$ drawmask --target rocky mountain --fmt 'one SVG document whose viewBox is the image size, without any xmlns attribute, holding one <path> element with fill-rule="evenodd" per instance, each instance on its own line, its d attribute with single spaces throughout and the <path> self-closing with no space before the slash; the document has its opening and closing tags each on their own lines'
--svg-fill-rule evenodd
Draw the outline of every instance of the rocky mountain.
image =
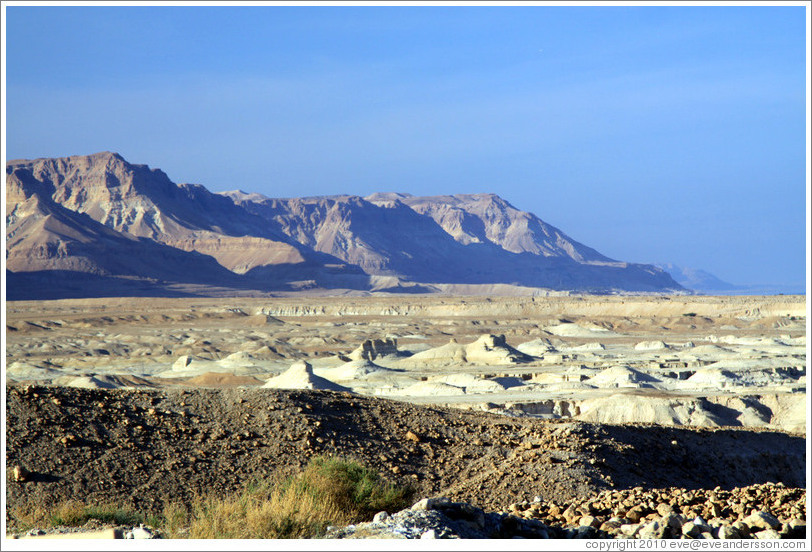
<svg viewBox="0 0 812 552">
<path fill-rule="evenodd" d="M 531 214 L 520 211 L 494 194 L 416 197 L 405 194 L 375 194 L 366 198 L 352 196 L 276 199 L 236 191 L 222 193 L 249 212 L 265 219 L 281 232 L 302 244 L 356 266 L 373 276 L 395 276 L 409 281 L 448 284 L 505 284 L 556 289 L 650 291 L 680 288 L 665 272 L 655 267 L 614 261 L 575 241 Z"/>
<path fill-rule="evenodd" d="M 174 184 L 162 171 L 128 163 L 120 155 L 106 152 L 87 156 L 8 162 L 6 171 L 7 207 L 7 266 L 10 282 L 21 283 L 23 297 L 62 296 L 54 288 L 70 281 L 69 295 L 106 295 L 111 285 L 118 293 L 133 285 L 147 294 L 166 294 L 168 285 L 174 287 L 188 285 L 244 290 L 295 289 L 297 280 L 309 287 L 340 276 L 353 275 L 350 284 L 366 284 L 365 275 L 355 267 L 347 267 L 340 261 L 299 245 L 284 236 L 276 237 L 266 222 L 250 215 L 227 198 L 210 192 L 200 185 Z"/>
<path fill-rule="evenodd" d="M 42 184 L 42 190 L 56 203 L 72 211 L 85 214 L 108 227 L 131 236 L 147 238 L 186 251 L 197 251 L 213 257 L 228 270 L 242 274 L 254 268 L 270 265 L 311 263 L 323 264 L 324 258 L 276 233 L 262 220 L 250 215 L 227 198 L 210 192 L 204 186 L 188 184 L 175 185 L 161 170 L 128 163 L 119 154 L 104 152 L 92 155 L 29 161 L 12 161 L 7 166 L 7 180 L 21 170 L 30 172 L 30 178 Z"/>
<path fill-rule="evenodd" d="M 65 282 L 84 279 L 97 284 L 111 278 L 120 278 L 147 283 L 161 281 L 181 281 L 204 285 L 233 285 L 238 283 L 236 276 L 208 256 L 193 252 L 180 251 L 152 240 L 117 231 L 96 221 L 86 214 L 70 210 L 52 200 L 46 184 L 35 179 L 30 171 L 21 168 L 13 170 L 7 177 L 6 193 L 7 201 L 6 265 L 12 283 L 32 278 L 44 288 L 48 283 Z M 16 294 L 16 286 L 10 285 L 10 298 Z M 39 294 L 48 296 L 47 289 L 41 289 Z"/>
<path fill-rule="evenodd" d="M 106 152 L 85 156 L 7 162 L 7 266 L 11 283 L 23 277 L 59 282 L 54 276 L 67 272 L 75 295 L 105 293 L 98 282 L 82 286 L 93 278 L 114 278 L 119 283 L 152 281 L 151 290 L 197 284 L 194 293 L 213 293 L 213 287 L 244 293 L 310 289 L 386 290 L 422 292 L 457 285 L 507 285 L 557 290 L 657 292 L 678 291 L 682 288 L 660 267 L 615 261 L 569 238 L 566 234 L 492 194 L 415 197 L 408 194 L 381 193 L 366 197 L 347 196 L 277 199 L 239 191 L 214 194 L 201 185 L 173 183 L 163 171 L 128 162 L 118 154 Z M 36 299 L 42 293 L 31 283 L 19 293 Z"/>
<path fill-rule="evenodd" d="M 554 227 L 549 225 L 531 213 L 520 211 L 495 194 L 462 194 L 450 196 L 414 197 L 408 194 L 375 194 L 366 199 L 376 203 L 385 202 L 396 197 L 420 214 L 429 216 L 458 242 L 466 245 L 472 243 L 492 243 L 512 253 L 529 253 L 546 257 L 569 257 L 580 263 L 613 262 L 596 251 L 577 242 Z"/>
</svg>

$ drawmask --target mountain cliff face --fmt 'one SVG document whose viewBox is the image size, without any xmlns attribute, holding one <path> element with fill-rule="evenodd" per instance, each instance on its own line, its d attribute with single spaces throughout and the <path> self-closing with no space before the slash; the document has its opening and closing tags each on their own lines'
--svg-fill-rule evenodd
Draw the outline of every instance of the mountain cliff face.
<svg viewBox="0 0 812 552">
<path fill-rule="evenodd" d="M 160 170 L 128 163 L 119 154 L 105 152 L 92 155 L 28 161 L 12 161 L 7 164 L 7 187 L 23 173 L 31 183 L 36 183 L 38 196 L 74 213 L 87 215 L 90 219 L 129 238 L 143 238 L 169 247 L 171 251 L 200 253 L 229 271 L 240 275 L 270 267 L 296 267 L 302 279 L 315 278 L 326 263 L 342 264 L 337 259 L 330 259 L 273 232 L 266 222 L 249 214 L 227 198 L 210 192 L 203 186 L 186 184 L 176 185 Z M 261 286 L 276 287 L 283 285 L 282 279 L 271 280 L 257 283 Z M 63 258 L 59 265 L 70 264 Z"/>
<path fill-rule="evenodd" d="M 201 254 L 184 252 L 153 241 L 116 231 L 94 220 L 88 215 L 67 209 L 50 198 L 48 185 L 35 179 L 28 170 L 17 168 L 8 175 L 6 187 L 7 202 L 6 269 L 18 277 L 51 274 L 50 285 L 70 282 L 91 275 L 90 281 L 97 283 L 110 278 L 121 278 L 144 283 L 159 281 L 181 281 L 203 285 L 228 285 L 237 283 L 236 277 L 210 257 Z M 10 298 L 16 297 L 17 291 L 10 281 L 8 285 Z M 40 297 L 49 296 L 47 289 L 39 289 L 36 295 Z"/>
<path fill-rule="evenodd" d="M 389 287 L 413 286 L 413 290 L 432 290 L 420 284 L 506 284 L 558 290 L 663 292 L 682 289 L 667 273 L 657 267 L 616 262 L 577 242 L 531 214 L 519 210 L 494 194 L 415 197 L 405 194 L 277 199 L 237 191 L 216 194 L 199 185 L 175 184 L 160 170 L 129 163 L 117 154 L 106 152 L 88 156 L 12 161 L 7 164 L 7 267 L 11 274 L 39 275 L 67 271 L 78 281 L 81 274 L 179 284 L 194 283 L 260 291 L 320 288 L 376 289 L 376 282 L 387 282 Z"/>
<path fill-rule="evenodd" d="M 589 290 L 661 291 L 680 288 L 667 273 L 656 267 L 614 261 L 575 241 L 531 214 L 520 211 L 494 194 L 417 197 L 401 194 L 376 194 L 365 198 L 354 196 L 276 199 L 236 191 L 222 193 L 247 211 L 264 219 L 279 231 L 300 243 L 359 267 L 368 274 L 378 276 L 396 276 L 413 282 L 484 284 L 496 283 L 556 289 Z"/>
<path fill-rule="evenodd" d="M 612 262 L 608 258 L 568 237 L 559 230 L 547 224 L 531 213 L 520 211 L 495 194 L 465 194 L 449 196 L 415 197 L 401 193 L 401 201 L 420 214 L 429 216 L 457 241 L 464 244 L 475 243 L 492 243 L 511 253 L 529 253 L 546 257 L 569 257 L 578 262 Z M 367 198 L 374 202 L 385 202 L 387 194 L 376 194 Z"/>
</svg>

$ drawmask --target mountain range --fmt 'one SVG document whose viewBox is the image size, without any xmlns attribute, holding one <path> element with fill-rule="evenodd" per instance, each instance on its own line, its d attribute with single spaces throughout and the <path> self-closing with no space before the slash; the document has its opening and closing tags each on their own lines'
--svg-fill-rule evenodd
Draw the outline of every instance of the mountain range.
<svg viewBox="0 0 812 552">
<path fill-rule="evenodd" d="M 672 263 L 658 263 L 655 265 L 666 271 L 681 285 L 686 288 L 699 292 L 705 292 L 720 293 L 731 292 L 743 288 L 722 280 L 716 276 L 704 270 L 700 269 L 679 266 Z"/>
<path fill-rule="evenodd" d="M 686 291 L 667 272 L 656 266 L 615 261 L 580 243 L 530 213 L 519 210 L 495 194 L 476 194 L 418 197 L 402 193 L 378 193 L 365 197 L 348 195 L 281 199 L 240 191 L 214 193 L 198 184 L 174 184 L 162 170 L 128 162 L 116 153 L 104 152 L 91 155 L 11 161 L 6 164 L 6 270 L 8 299 L 23 299 L 123 295 L 193 295 L 258 294 L 298 291 L 323 292 L 427 292 L 472 291 L 486 293 L 495 286 L 510 286 L 525 292 L 548 291 L 669 293 Z"/>
<path fill-rule="evenodd" d="M 672 263 L 656 263 L 657 266 L 668 272 L 677 283 L 697 294 L 710 295 L 804 295 L 806 286 L 804 282 L 789 283 L 751 284 L 744 285 L 729 283 L 704 270 L 679 266 Z"/>
</svg>

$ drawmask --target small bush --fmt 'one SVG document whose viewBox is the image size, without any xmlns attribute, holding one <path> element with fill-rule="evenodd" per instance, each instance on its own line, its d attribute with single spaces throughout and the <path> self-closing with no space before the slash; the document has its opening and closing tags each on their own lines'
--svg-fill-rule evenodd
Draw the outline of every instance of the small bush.
<svg viewBox="0 0 812 552">
<path fill-rule="evenodd" d="M 166 538 L 183 538 L 188 532 L 188 528 L 190 521 L 190 513 L 186 506 L 175 502 L 165 503 L 162 514 L 147 518 L 147 525 L 160 528 Z"/>
<path fill-rule="evenodd" d="M 304 472 L 292 478 L 287 482 L 286 487 L 292 487 L 297 495 L 308 495 L 318 500 L 326 499 L 332 501 L 344 510 L 351 512 L 359 521 L 371 519 L 374 514 L 382 510 L 393 511 L 407 506 L 411 491 L 407 488 L 396 487 L 389 483 L 383 481 L 378 473 L 356 462 L 343 459 L 319 456 L 312 459 Z"/>
<path fill-rule="evenodd" d="M 290 538 L 305 538 L 320 535 L 330 523 L 350 523 L 350 517 L 328 501 L 316 501 L 307 496 L 298 496 L 291 491 L 265 493 L 263 488 L 253 489 L 247 489 L 239 495 L 223 498 L 211 496 L 197 500 L 193 506 L 188 534 L 189 538 L 205 539 L 210 538 L 269 538 L 273 539 Z"/>
</svg>

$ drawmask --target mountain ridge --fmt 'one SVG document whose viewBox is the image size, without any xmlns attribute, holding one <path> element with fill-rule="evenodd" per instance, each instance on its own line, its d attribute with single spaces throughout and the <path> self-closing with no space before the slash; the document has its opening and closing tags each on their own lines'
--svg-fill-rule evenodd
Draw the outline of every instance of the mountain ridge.
<svg viewBox="0 0 812 552">
<path fill-rule="evenodd" d="M 681 285 L 686 288 L 701 292 L 711 291 L 720 292 L 728 292 L 744 288 L 744 286 L 739 286 L 722 280 L 713 274 L 701 269 L 680 266 L 673 263 L 656 263 L 656 265 L 666 271 Z"/>
<path fill-rule="evenodd" d="M 211 284 L 219 282 L 230 283 L 232 274 L 209 257 L 195 253 L 186 253 L 153 241 L 122 233 L 96 221 L 86 214 L 70 210 L 55 202 L 42 193 L 42 186 L 23 170 L 15 170 L 9 176 L 6 187 L 7 199 L 6 268 L 13 272 L 24 273 L 54 271 L 83 273 L 104 277 L 142 278 L 148 280 L 166 280 L 187 279 L 190 283 Z"/>
<path fill-rule="evenodd" d="M 87 265 L 77 265 L 67 246 L 51 252 L 47 265 L 33 261 L 31 246 L 38 238 L 15 240 L 17 233 L 45 233 L 43 228 L 22 225 L 13 213 L 28 201 L 50 206 L 89 236 L 111 231 L 108 249 L 132 249 L 137 242 L 143 247 L 154 244 L 166 247 L 161 254 L 177 252 L 178 262 L 195 264 L 184 253 L 212 259 L 243 287 L 261 292 L 307 288 L 373 290 L 384 280 L 395 290 L 428 290 L 434 285 L 508 285 L 561 291 L 622 292 L 684 292 L 666 272 L 654 266 L 615 261 L 576 241 L 531 213 L 521 211 L 495 194 L 462 194 L 420 197 L 398 192 L 375 193 L 365 197 L 349 194 L 300 198 L 275 198 L 239 190 L 216 193 L 199 184 L 174 184 L 162 170 L 128 162 L 118 153 L 102 152 L 93 155 L 8 161 L 7 166 L 7 258 L 11 272 L 39 272 L 46 268 L 110 275 L 102 269 L 107 251 L 97 251 Z M 131 267 L 131 274 L 114 274 L 183 284 L 182 273 L 165 274 Z"/>
</svg>

